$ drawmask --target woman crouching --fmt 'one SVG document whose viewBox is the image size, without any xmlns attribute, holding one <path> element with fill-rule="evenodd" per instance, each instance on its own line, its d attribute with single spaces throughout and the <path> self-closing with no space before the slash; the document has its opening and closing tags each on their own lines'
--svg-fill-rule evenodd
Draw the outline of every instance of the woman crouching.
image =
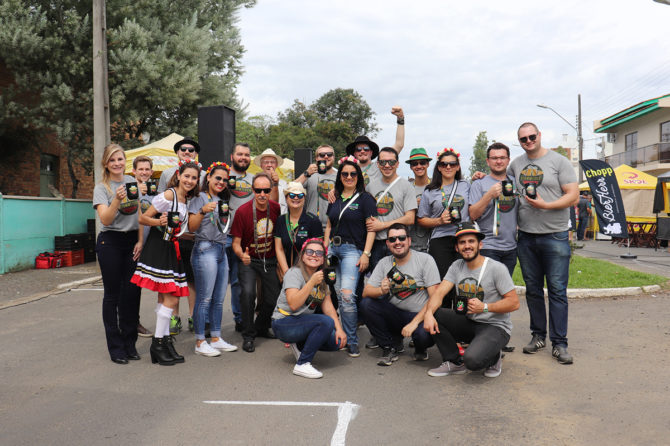
<svg viewBox="0 0 670 446">
<path fill-rule="evenodd" d="M 272 328 L 277 337 L 284 342 L 290 343 L 297 362 L 293 370 L 293 374 L 309 378 L 320 378 L 324 375 L 313 367 L 311 363 L 317 351 L 336 351 L 346 344 L 347 339 L 329 296 L 328 287 L 324 281 L 324 273 L 322 267 L 324 263 L 325 253 L 322 239 L 312 238 L 305 242 L 300 253 L 298 264 L 287 271 L 284 277 L 283 285 L 272 319 Z M 320 307 L 323 314 L 314 314 L 315 310 Z"/>
</svg>

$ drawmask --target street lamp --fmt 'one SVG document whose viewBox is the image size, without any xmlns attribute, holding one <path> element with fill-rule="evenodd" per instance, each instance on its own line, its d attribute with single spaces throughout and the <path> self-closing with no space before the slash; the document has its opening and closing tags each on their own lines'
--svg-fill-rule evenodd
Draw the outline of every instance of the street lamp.
<svg viewBox="0 0 670 446">
<path fill-rule="evenodd" d="M 577 135 L 578 147 L 578 159 L 580 162 L 583 158 L 583 140 L 582 133 L 581 110 L 581 96 L 582 95 L 578 94 L 578 104 L 577 127 L 571 123 L 550 106 L 545 105 L 541 104 L 537 104 L 537 107 L 550 110 L 554 113 L 564 121 L 572 128 L 576 131 Z M 582 167 L 580 163 L 578 163 L 579 183 L 583 182 L 583 171 Z"/>
</svg>

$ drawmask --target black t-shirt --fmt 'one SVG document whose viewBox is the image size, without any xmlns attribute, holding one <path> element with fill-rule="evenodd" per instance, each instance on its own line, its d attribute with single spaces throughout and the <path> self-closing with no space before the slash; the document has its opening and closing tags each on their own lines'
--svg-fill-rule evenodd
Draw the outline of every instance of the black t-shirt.
<svg viewBox="0 0 670 446">
<path fill-rule="evenodd" d="M 307 239 L 318 237 L 323 237 L 323 229 L 320 221 L 317 217 L 303 211 L 299 219 L 297 228 L 294 232 L 294 243 L 291 239 L 287 225 L 288 213 L 280 216 L 276 221 L 275 238 L 280 238 L 288 265 L 290 267 L 296 264 L 303 244 Z M 290 260 L 293 252 L 293 262 Z"/>
<path fill-rule="evenodd" d="M 367 233 L 366 224 L 366 219 L 377 215 L 375 199 L 368 192 L 363 192 L 357 198 L 342 214 L 341 220 L 338 226 L 338 220 L 340 213 L 351 199 L 343 200 L 339 196 L 334 203 L 328 206 L 327 214 L 331 224 L 331 238 L 336 235 L 340 236 L 344 242 L 354 243 L 359 250 L 364 250 Z"/>
</svg>

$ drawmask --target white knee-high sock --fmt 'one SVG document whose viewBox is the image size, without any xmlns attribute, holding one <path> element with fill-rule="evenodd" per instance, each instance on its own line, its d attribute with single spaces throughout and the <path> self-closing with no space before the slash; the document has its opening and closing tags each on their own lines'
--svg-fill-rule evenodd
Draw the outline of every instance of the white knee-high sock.
<svg viewBox="0 0 670 446">
<path fill-rule="evenodd" d="M 170 318 L 173 310 L 161 304 L 156 313 L 157 317 L 155 333 L 155 338 L 163 338 L 166 334 L 169 335 Z"/>
</svg>

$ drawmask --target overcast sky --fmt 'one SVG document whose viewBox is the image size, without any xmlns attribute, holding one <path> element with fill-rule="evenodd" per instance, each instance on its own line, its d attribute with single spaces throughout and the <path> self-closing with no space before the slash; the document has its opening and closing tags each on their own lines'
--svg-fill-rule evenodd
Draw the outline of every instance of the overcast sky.
<svg viewBox="0 0 670 446">
<path fill-rule="evenodd" d="M 453 147 L 462 153 L 461 159 L 466 171 L 478 131 L 486 130 L 489 138 L 509 145 L 514 156 L 523 152 L 516 142 L 516 130 L 523 121 L 535 121 L 542 133 L 545 148 L 560 145 L 563 134 L 575 135 L 575 131 L 551 111 L 535 106 L 545 103 L 574 124 L 577 112 L 577 93 L 581 93 L 585 145 L 584 158 L 595 157 L 594 122 L 638 102 L 670 92 L 670 40 L 668 34 L 670 7 L 648 0 L 567 0 L 550 2 L 533 0 L 425 1 L 355 1 L 259 0 L 256 7 L 241 11 L 239 24 L 246 53 L 243 59 L 245 70 L 238 92 L 252 115 L 266 114 L 274 117 L 298 99 L 310 103 L 332 88 L 353 88 L 361 94 L 377 114 L 376 120 L 381 130 L 374 139 L 380 146 L 393 144 L 396 122 L 389 109 L 400 104 L 406 112 L 406 138 L 401 160 L 406 160 L 412 147 L 425 147 L 432 157 L 442 147 Z M 411 173 L 405 166 L 400 173 Z"/>
</svg>

